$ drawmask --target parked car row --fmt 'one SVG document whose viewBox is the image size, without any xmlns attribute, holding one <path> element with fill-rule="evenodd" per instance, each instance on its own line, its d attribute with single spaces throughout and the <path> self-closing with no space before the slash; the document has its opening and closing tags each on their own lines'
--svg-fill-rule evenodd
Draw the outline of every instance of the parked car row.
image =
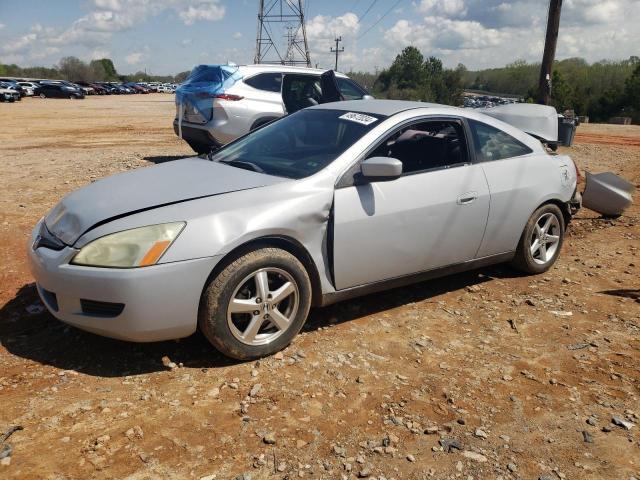
<svg viewBox="0 0 640 480">
<path fill-rule="evenodd" d="M 480 96 L 465 96 L 463 100 L 463 106 L 466 108 L 490 108 L 499 105 L 504 105 L 508 104 L 521 103 L 523 99 L 518 99 L 510 97 L 503 97 L 482 95 Z"/>
<path fill-rule="evenodd" d="M 176 89 L 176 84 L 154 82 L 150 83 L 138 82 L 89 82 L 81 81 L 73 82 L 62 80 L 43 79 L 39 80 L 22 80 L 11 78 L 0 78 L 0 102 L 12 102 L 21 100 L 24 96 L 38 96 L 42 98 L 60 98 L 81 99 L 88 95 L 137 94 L 145 94 L 153 92 L 174 93 Z"/>
</svg>

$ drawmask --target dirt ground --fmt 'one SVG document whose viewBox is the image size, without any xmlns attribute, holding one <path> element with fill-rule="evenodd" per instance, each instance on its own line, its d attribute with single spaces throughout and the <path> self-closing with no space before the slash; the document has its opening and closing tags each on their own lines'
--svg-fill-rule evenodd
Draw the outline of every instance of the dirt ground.
<svg viewBox="0 0 640 480">
<path fill-rule="evenodd" d="M 88 98 L 82 101 L 27 99 L 15 104 L 0 104 L 0 260 L 4 266 L 0 274 L 0 451 L 12 447 L 11 455 L 0 460 L 0 478 L 43 479 L 128 478 L 290 479 L 294 478 L 461 479 L 640 479 L 640 208 L 636 204 L 619 220 L 605 220 L 584 209 L 572 223 L 558 263 L 545 275 L 523 278 L 502 265 L 316 309 L 303 332 L 283 354 L 250 363 L 232 363 L 213 351 L 200 334 L 178 341 L 138 345 L 103 338 L 63 325 L 42 309 L 24 259 L 30 229 L 65 193 L 111 173 L 190 156 L 190 149 L 173 135 L 173 96 L 149 95 Z M 638 186 L 640 182 L 640 126 L 581 125 L 570 153 L 583 170 L 617 172 Z M 23 427 L 2 444 L 1 433 L 16 425 Z"/>
</svg>

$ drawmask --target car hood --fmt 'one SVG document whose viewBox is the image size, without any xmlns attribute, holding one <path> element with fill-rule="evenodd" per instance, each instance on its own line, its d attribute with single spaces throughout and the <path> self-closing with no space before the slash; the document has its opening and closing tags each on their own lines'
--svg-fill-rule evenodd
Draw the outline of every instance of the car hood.
<svg viewBox="0 0 640 480">
<path fill-rule="evenodd" d="M 45 218 L 45 223 L 49 231 L 66 244 L 73 245 L 81 235 L 94 227 L 127 215 L 151 209 L 195 199 L 274 184 L 287 179 L 271 176 L 197 158 L 192 158 L 172 162 L 119 174 L 100 180 L 65 196 L 51 211 Z"/>
</svg>

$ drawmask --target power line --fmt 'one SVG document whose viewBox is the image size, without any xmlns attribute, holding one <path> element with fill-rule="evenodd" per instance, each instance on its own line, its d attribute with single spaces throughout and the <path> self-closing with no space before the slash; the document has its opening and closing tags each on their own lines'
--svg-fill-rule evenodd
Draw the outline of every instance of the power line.
<svg viewBox="0 0 640 480">
<path fill-rule="evenodd" d="M 359 36 L 356 38 L 359 39 L 363 37 L 387 16 L 392 10 L 396 8 L 396 6 L 402 2 L 404 0 L 398 0 L 391 6 L 392 7 L 388 10 L 375 22 L 364 32 Z"/>
<path fill-rule="evenodd" d="M 369 7 L 366 10 L 362 15 L 360 18 L 360 20 L 361 22 L 377 2 L 379 0 L 373 0 Z"/>
</svg>

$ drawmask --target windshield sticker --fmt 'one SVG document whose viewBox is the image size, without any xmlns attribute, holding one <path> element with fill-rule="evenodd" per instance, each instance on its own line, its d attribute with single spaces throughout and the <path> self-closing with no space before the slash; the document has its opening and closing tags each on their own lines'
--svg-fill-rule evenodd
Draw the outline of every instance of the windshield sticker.
<svg viewBox="0 0 640 480">
<path fill-rule="evenodd" d="M 369 125 L 377 121 L 377 118 L 363 114 L 359 113 L 352 112 L 348 112 L 340 116 L 339 118 L 351 121 L 365 125 Z"/>
</svg>

